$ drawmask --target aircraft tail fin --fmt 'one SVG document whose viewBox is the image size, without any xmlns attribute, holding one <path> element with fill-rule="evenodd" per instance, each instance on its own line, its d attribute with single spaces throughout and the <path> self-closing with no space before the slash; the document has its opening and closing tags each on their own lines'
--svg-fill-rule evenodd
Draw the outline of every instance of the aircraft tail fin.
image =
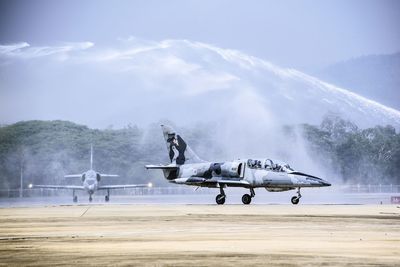
<svg viewBox="0 0 400 267">
<path fill-rule="evenodd" d="M 90 168 L 92 171 L 93 167 L 93 145 L 91 144 L 90 159 Z"/>
<path fill-rule="evenodd" d="M 171 126 L 161 125 L 165 141 L 166 141 L 167 149 L 171 163 L 177 164 L 178 165 L 182 165 L 186 163 L 200 163 L 204 161 L 197 156 L 186 142 L 182 138 Z"/>
</svg>

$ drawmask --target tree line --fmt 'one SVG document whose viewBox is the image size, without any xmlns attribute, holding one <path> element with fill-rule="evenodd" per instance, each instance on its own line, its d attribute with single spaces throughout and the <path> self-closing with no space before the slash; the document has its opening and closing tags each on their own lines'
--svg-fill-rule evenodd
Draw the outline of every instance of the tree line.
<svg viewBox="0 0 400 267">
<path fill-rule="evenodd" d="M 94 146 L 94 169 L 100 172 L 120 174 L 119 178 L 110 178 L 109 183 L 146 183 L 151 181 L 159 186 L 167 185 L 166 181 L 160 178 L 160 174 L 146 171 L 144 165 L 150 163 L 167 163 L 169 159 L 166 150 L 164 141 L 158 124 L 153 124 L 144 129 L 137 126 L 128 126 L 122 129 L 92 129 L 86 126 L 67 121 L 25 121 L 0 127 L 0 189 L 17 189 L 20 185 L 20 175 L 22 170 L 25 187 L 30 183 L 41 184 L 66 184 L 71 182 L 63 179 L 64 174 L 78 173 L 88 170 L 90 166 L 90 144 Z M 310 155 L 314 155 L 315 160 L 333 168 L 345 183 L 360 184 L 400 184 L 400 135 L 393 126 L 378 126 L 366 129 L 360 129 L 353 123 L 334 116 L 329 116 L 324 119 L 320 125 L 312 125 L 308 124 L 285 126 L 283 129 L 288 138 L 293 137 L 293 131 L 300 129 L 302 138 L 306 140 Z M 217 141 L 211 137 L 213 133 L 204 127 L 183 128 L 185 139 L 195 150 L 201 150 L 200 143 L 207 143 L 209 147 L 214 147 L 214 153 L 222 150 Z"/>
</svg>

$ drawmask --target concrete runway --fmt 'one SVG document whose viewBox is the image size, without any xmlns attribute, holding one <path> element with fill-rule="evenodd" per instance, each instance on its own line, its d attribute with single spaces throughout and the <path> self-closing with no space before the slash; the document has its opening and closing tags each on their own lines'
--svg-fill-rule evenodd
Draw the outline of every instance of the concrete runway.
<svg viewBox="0 0 400 267">
<path fill-rule="evenodd" d="M 103 265 L 120 266 L 190 266 L 239 266 L 319 266 L 400 266 L 400 205 L 321 205 L 305 204 L 296 206 L 290 205 L 226 205 L 222 206 L 198 204 L 194 205 L 174 204 L 164 205 L 146 204 L 111 204 L 35 206 L 31 207 L 0 207 L 0 265 L 5 266 Z"/>
<path fill-rule="evenodd" d="M 303 196 L 300 201 L 300 204 L 389 204 L 391 196 L 399 196 L 400 193 L 346 193 L 331 187 L 327 188 L 303 188 L 301 192 Z M 193 189 L 186 194 L 166 194 L 128 195 L 117 195 L 117 192 L 111 191 L 110 204 L 208 204 L 215 204 L 215 198 L 219 191 L 218 189 L 206 189 L 200 188 L 197 192 Z M 66 194 L 62 196 L 31 197 L 21 198 L 0 198 L 0 207 L 17 207 L 34 206 L 57 205 L 68 205 L 73 204 L 72 199 L 72 192 L 65 192 Z M 252 201 L 251 205 L 279 204 L 290 204 L 291 197 L 295 195 L 295 191 L 279 192 L 267 192 L 265 189 L 259 188 L 255 190 L 257 194 Z M 244 193 L 248 193 L 248 189 L 238 188 L 226 188 L 227 198 L 226 205 L 237 204 L 241 204 L 241 198 Z M 78 198 L 78 204 L 91 204 L 88 200 L 88 194 L 85 192 L 77 192 Z M 104 200 L 104 195 L 98 194 L 94 194 L 92 204 L 107 204 Z M 100 194 L 105 192 L 96 192 Z"/>
</svg>

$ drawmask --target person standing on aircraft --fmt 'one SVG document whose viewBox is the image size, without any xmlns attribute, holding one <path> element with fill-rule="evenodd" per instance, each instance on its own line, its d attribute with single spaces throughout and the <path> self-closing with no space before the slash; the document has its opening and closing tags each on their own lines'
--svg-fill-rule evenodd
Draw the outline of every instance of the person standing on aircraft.
<svg viewBox="0 0 400 267">
<path fill-rule="evenodd" d="M 297 196 L 293 196 L 291 200 L 292 204 L 298 204 L 301 197 L 300 188 L 305 187 L 319 187 L 330 186 L 330 183 L 318 177 L 296 171 L 290 168 L 281 168 L 286 164 L 274 164 L 270 159 L 264 159 L 263 162 L 271 162 L 271 168 L 262 168 L 262 161 L 257 159 L 238 160 L 225 162 L 207 162 L 199 158 L 175 130 L 168 126 L 162 125 L 163 136 L 166 142 L 170 160 L 170 164 L 166 165 L 146 165 L 146 169 L 161 169 L 166 179 L 172 183 L 189 185 L 199 187 L 219 188 L 220 192 L 216 197 L 217 204 L 224 204 L 226 197 L 224 188 L 231 187 L 241 187 L 249 189 L 250 194 L 244 194 L 241 201 L 245 204 L 250 204 L 251 200 L 255 195 L 254 188 L 264 188 L 270 192 L 279 192 L 297 189 Z"/>
</svg>

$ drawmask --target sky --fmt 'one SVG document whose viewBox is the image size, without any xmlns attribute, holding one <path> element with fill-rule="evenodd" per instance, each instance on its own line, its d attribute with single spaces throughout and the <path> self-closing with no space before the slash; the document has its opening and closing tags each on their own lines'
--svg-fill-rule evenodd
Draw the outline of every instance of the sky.
<svg viewBox="0 0 400 267">
<path fill-rule="evenodd" d="M 296 68 L 302 70 L 314 70 L 342 60 L 369 54 L 388 54 L 400 51 L 400 1 L 390 0 L 343 0 L 311 1 L 307 0 L 297 1 L 286 0 L 282 1 L 230 1 L 226 0 L 180 1 L 173 0 L 167 1 L 79 1 L 75 0 L 63 1 L 40 0 L 28 1 L 15 0 L 11 1 L 0 0 L 0 44 L 26 42 L 32 45 L 53 45 L 65 42 L 80 42 L 89 41 L 98 44 L 112 44 L 116 39 L 132 36 L 144 39 L 158 41 L 166 39 L 185 39 L 212 44 L 224 48 L 236 49 L 272 62 L 280 66 Z"/>
<path fill-rule="evenodd" d="M 351 93 L 351 88 L 338 88 L 308 76 L 308 70 L 314 70 L 339 61 L 363 55 L 392 53 L 400 51 L 400 1 L 379 0 L 293 1 L 206 1 L 89 1 L 0 0 L 0 124 L 8 124 L 23 120 L 41 119 L 46 120 L 63 119 L 99 128 L 111 126 L 122 127 L 132 123 L 141 125 L 165 119 L 184 125 L 198 120 L 216 122 L 231 119 L 233 113 L 246 124 L 249 116 L 266 124 L 297 123 L 317 123 L 327 111 L 341 111 L 353 119 L 368 118 L 374 122 L 400 124 L 400 112 Z M 365 119 L 365 126 L 374 126 Z"/>
</svg>

